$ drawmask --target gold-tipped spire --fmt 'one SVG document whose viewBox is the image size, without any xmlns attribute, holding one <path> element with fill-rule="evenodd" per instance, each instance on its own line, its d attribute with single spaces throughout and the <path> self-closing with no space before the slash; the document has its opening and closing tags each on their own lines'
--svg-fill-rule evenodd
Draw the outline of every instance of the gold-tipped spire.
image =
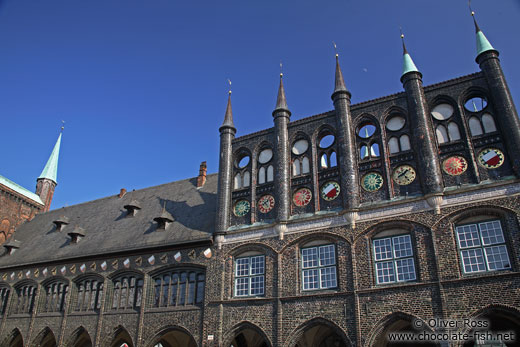
<svg viewBox="0 0 520 347">
<path fill-rule="evenodd" d="M 236 131 L 234 125 L 232 112 L 231 101 L 231 95 L 232 91 L 231 90 L 231 86 L 232 84 L 230 79 L 227 79 L 228 85 L 229 85 L 228 94 L 228 98 L 226 110 L 224 119 L 223 123 L 219 129 L 222 130 L 225 128 L 230 128 Z"/>
<path fill-rule="evenodd" d="M 60 129 L 60 132 L 63 132 L 64 128 L 65 122 L 66 121 L 62 120 L 62 125 Z"/>
<path fill-rule="evenodd" d="M 334 99 L 334 97 L 338 92 L 350 94 L 347 88 L 346 87 L 343 76 L 340 66 L 339 61 L 339 56 L 337 52 L 337 46 L 334 41 L 333 44 L 335 51 L 336 64 L 335 75 L 335 87 L 332 95 L 332 99 Z"/>
<path fill-rule="evenodd" d="M 231 94 L 232 92 L 232 83 L 230 79 L 227 79 L 229 86 L 228 94 Z"/>
<path fill-rule="evenodd" d="M 280 77 L 283 77 L 283 65 L 281 60 L 280 63 Z"/>
<path fill-rule="evenodd" d="M 334 47 L 335 52 L 335 56 L 338 57 L 339 55 L 338 56 L 337 46 L 335 42 L 333 40 L 332 43 Z"/>
</svg>

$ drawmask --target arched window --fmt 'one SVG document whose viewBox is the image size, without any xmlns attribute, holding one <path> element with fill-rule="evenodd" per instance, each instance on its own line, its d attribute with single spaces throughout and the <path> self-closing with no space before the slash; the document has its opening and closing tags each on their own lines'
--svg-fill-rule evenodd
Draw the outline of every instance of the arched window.
<svg viewBox="0 0 520 347">
<path fill-rule="evenodd" d="M 265 292 L 265 255 L 253 255 L 249 256 L 239 257 L 235 259 L 234 273 L 235 275 L 235 296 L 262 296 Z"/>
<path fill-rule="evenodd" d="M 293 164 L 293 176 L 299 176 L 301 173 L 300 164 L 300 160 L 298 159 L 294 159 Z"/>
<path fill-rule="evenodd" d="M 7 305 L 9 297 L 10 292 L 10 288 L 6 286 L 2 286 L 1 288 L 0 286 L 0 314 L 2 315 L 4 314 L 7 307 Z"/>
<path fill-rule="evenodd" d="M 375 143 L 371 145 L 371 157 L 378 157 L 380 156 L 379 145 L 376 143 Z"/>
<path fill-rule="evenodd" d="M 327 154 L 323 153 L 325 154 L 322 154 L 320 161 L 320 166 L 323 170 L 324 169 L 328 168 L 328 159 Z"/>
<path fill-rule="evenodd" d="M 337 165 L 337 159 L 336 152 L 332 151 L 329 158 L 330 163 L 330 167 L 336 167 Z"/>
<path fill-rule="evenodd" d="M 62 281 L 55 281 L 50 283 L 45 286 L 45 301 L 43 309 L 44 312 L 60 312 L 64 311 L 65 301 L 69 291 L 69 285 Z"/>
<path fill-rule="evenodd" d="M 245 171 L 243 174 L 243 187 L 249 187 L 250 183 L 250 175 L 249 171 Z"/>
<path fill-rule="evenodd" d="M 448 134 L 447 133 L 446 128 L 442 125 L 438 125 L 436 129 L 436 134 L 438 143 L 440 144 L 444 143 L 449 142 Z"/>
<path fill-rule="evenodd" d="M 267 182 L 272 182 L 274 179 L 274 169 L 273 165 L 269 165 L 267 169 Z"/>
<path fill-rule="evenodd" d="M 470 132 L 472 136 L 476 136 L 484 134 L 479 120 L 476 116 L 474 116 L 470 118 L 468 123 L 469 123 Z"/>
<path fill-rule="evenodd" d="M 360 150 L 360 159 L 364 160 L 365 159 L 378 158 L 380 155 L 379 143 L 373 143 L 368 145 L 366 144 L 362 144 Z"/>
<path fill-rule="evenodd" d="M 33 309 L 36 292 L 36 285 L 32 284 L 26 284 L 15 287 L 15 290 L 17 295 L 17 299 L 14 305 L 13 313 L 17 314 L 26 313 L 31 313 Z"/>
<path fill-rule="evenodd" d="M 486 113 L 482 116 L 482 122 L 484 129 L 485 133 L 488 133 L 497 131 L 497 129 L 493 118 L 490 114 Z"/>
<path fill-rule="evenodd" d="M 400 152 L 399 143 L 398 139 L 395 137 L 391 137 L 388 142 L 388 145 L 390 154 L 394 154 Z"/>
<path fill-rule="evenodd" d="M 448 131 L 450 142 L 453 141 L 460 140 L 461 138 L 461 137 L 458 125 L 454 122 L 449 122 L 448 125 Z"/>
<path fill-rule="evenodd" d="M 237 173 L 234 178 L 234 189 L 238 189 L 242 188 L 242 178 L 240 174 L 241 173 Z"/>
<path fill-rule="evenodd" d="M 113 280 L 114 288 L 114 292 L 112 305 L 112 309 L 132 309 L 140 307 L 141 305 L 143 289 L 143 280 L 141 276 L 131 275 L 124 275 L 120 276 Z"/>
<path fill-rule="evenodd" d="M 77 285 L 78 290 L 78 294 L 77 303 L 75 309 L 77 311 L 94 311 L 100 309 L 103 293 L 103 280 L 96 278 L 90 278 L 80 281 Z"/>
<path fill-rule="evenodd" d="M 160 274 L 154 277 L 153 278 L 155 284 L 154 307 L 179 306 L 200 304 L 204 301 L 205 275 L 202 270 L 195 270 L 183 269 L 181 270 L 174 270 Z"/>
<path fill-rule="evenodd" d="M 368 147 L 366 145 L 362 145 L 360 149 L 360 158 L 363 159 L 369 158 L 369 154 Z"/>
<path fill-rule="evenodd" d="M 410 139 L 408 135 L 405 134 L 400 137 L 400 143 L 401 151 L 406 151 L 411 149 Z"/>
<path fill-rule="evenodd" d="M 500 220 L 493 220 L 488 220 L 464 223 L 456 226 L 455 231 L 464 273 L 470 273 L 511 269 L 511 264 L 507 249 L 504 235 Z"/>
<path fill-rule="evenodd" d="M 259 170 L 258 177 L 258 184 L 262 184 L 266 182 L 266 171 L 265 167 L 261 167 Z"/>
<path fill-rule="evenodd" d="M 381 233 L 382 237 L 377 237 L 372 240 L 373 256 L 375 265 L 376 281 L 377 284 L 383 284 L 395 282 L 412 281 L 416 279 L 416 275 L 411 238 L 410 234 L 404 234 L 394 236 L 395 232 L 389 234 L 393 236 L 386 236 L 389 233 Z"/>
</svg>

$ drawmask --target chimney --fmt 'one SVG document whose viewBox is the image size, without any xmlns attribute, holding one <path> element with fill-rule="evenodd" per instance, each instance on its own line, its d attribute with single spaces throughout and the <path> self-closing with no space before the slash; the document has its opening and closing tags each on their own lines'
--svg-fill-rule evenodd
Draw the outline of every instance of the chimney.
<svg viewBox="0 0 520 347">
<path fill-rule="evenodd" d="M 198 188 L 202 187 L 205 183 L 206 181 L 207 169 L 207 165 L 206 161 L 203 161 L 200 165 L 199 174 L 197 178 L 197 188 Z"/>
<path fill-rule="evenodd" d="M 127 190 L 125 188 L 121 188 L 119 195 L 118 194 L 119 198 L 125 197 L 123 196 L 126 194 Z"/>
</svg>

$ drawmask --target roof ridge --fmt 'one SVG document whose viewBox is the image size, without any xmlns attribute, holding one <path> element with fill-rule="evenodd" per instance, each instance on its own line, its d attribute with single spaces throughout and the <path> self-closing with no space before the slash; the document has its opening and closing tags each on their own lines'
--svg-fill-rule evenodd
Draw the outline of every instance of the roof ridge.
<svg viewBox="0 0 520 347">
<path fill-rule="evenodd" d="M 4 176 L 0 175 L 0 184 L 2 184 L 16 192 L 23 195 L 24 196 L 29 199 L 43 205 L 43 203 L 40 197 L 35 193 L 34 193 L 13 181 L 9 179 Z M 5 183 L 3 182 L 1 181 L 5 181 Z"/>
</svg>

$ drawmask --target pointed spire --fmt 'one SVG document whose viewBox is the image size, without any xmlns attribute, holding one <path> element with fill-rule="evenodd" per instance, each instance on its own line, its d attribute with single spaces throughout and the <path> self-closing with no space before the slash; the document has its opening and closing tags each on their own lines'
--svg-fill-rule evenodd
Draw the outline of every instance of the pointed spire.
<svg viewBox="0 0 520 347">
<path fill-rule="evenodd" d="M 349 92 L 346 87 L 343 76 L 340 66 L 339 61 L 339 56 L 336 52 L 335 58 L 336 56 L 336 60 L 335 81 L 335 88 L 333 94 L 333 95 L 338 92 Z"/>
<path fill-rule="evenodd" d="M 283 84 L 283 74 L 284 73 L 280 72 L 280 83 L 279 88 L 276 105 L 274 112 L 281 110 L 285 111 L 289 111 L 286 100 L 285 92 Z"/>
<path fill-rule="evenodd" d="M 495 50 L 486 37 L 479 27 L 477 22 L 475 18 L 475 12 L 471 10 L 471 6 L 470 9 L 473 20 L 475 27 L 476 32 L 477 52 L 477 56 L 487 51 L 494 50 Z"/>
<path fill-rule="evenodd" d="M 59 154 L 63 129 L 64 127 L 62 126 L 60 133 L 55 145 L 49 158 L 41 174 L 37 179 L 48 179 L 53 181 L 57 184 L 57 174 Z"/>
<path fill-rule="evenodd" d="M 225 127 L 228 127 L 236 130 L 234 125 L 232 112 L 231 99 L 231 92 L 232 94 L 231 87 L 231 82 L 228 78 L 228 80 L 230 87 L 230 88 L 228 92 L 228 99 L 226 111 L 224 120 L 220 128 L 221 129 Z"/>
<path fill-rule="evenodd" d="M 409 72 L 419 72 L 411 57 L 406 48 L 404 39 L 404 35 L 401 30 L 401 36 L 403 48 L 403 69 L 402 76 Z"/>
</svg>

